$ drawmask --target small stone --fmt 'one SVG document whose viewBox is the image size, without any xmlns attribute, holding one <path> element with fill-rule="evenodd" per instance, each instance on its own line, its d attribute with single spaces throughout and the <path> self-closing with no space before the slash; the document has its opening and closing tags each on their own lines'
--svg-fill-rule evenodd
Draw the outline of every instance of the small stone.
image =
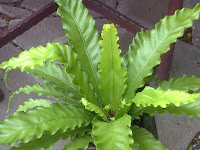
<svg viewBox="0 0 200 150">
<path fill-rule="evenodd" d="M 9 23 L 9 29 L 15 26 L 23 20 L 24 19 L 14 19 L 13 21 L 12 19 Z"/>
<path fill-rule="evenodd" d="M 17 3 L 21 1 L 19 0 L 0 0 L 1 3 L 8 3 L 6 4 L 13 3 Z"/>
<path fill-rule="evenodd" d="M 24 9 L 19 8 L 15 7 L 2 4 L 1 6 L 0 4 L 0 13 L 6 14 L 7 15 L 11 17 L 19 19 L 24 18 L 31 15 L 32 13 Z"/>
<path fill-rule="evenodd" d="M 5 27 L 7 25 L 6 20 L 4 20 L 0 18 L 0 27 Z"/>
<path fill-rule="evenodd" d="M 24 0 L 22 4 L 21 5 L 21 6 L 26 8 L 29 9 L 33 10 L 34 11 L 38 11 L 39 10 L 46 5 L 53 1 L 54 0 Z"/>
</svg>

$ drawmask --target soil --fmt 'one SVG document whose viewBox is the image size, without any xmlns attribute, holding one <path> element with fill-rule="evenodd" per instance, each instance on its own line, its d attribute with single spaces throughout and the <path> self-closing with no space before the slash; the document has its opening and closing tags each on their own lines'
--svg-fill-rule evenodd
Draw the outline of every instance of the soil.
<svg viewBox="0 0 200 150">
<path fill-rule="evenodd" d="M 3 96 L 1 89 L 0 90 L 0 102 L 2 100 Z"/>
<path fill-rule="evenodd" d="M 192 45 L 192 28 L 189 28 L 185 30 L 183 37 L 182 37 L 178 39 L 184 42 L 188 43 Z"/>
<path fill-rule="evenodd" d="M 188 147 L 188 150 L 200 150 L 200 132 L 198 133 L 197 133 L 190 143 Z"/>
</svg>

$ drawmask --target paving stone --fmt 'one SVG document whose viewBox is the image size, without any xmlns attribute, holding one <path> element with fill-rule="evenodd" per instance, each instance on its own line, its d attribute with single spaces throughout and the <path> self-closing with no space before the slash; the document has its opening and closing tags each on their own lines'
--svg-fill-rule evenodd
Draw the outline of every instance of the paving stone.
<svg viewBox="0 0 200 150">
<path fill-rule="evenodd" d="M 170 115 L 166 113 L 165 115 L 161 116 L 160 116 L 156 114 L 155 116 L 159 139 L 161 140 L 166 147 L 172 150 L 186 150 L 188 145 L 196 133 L 200 131 L 200 118 L 189 118 L 185 115 L 178 116 L 174 115 Z M 200 53 L 200 49 L 197 48 L 187 43 L 182 42 L 178 41 L 176 45 L 173 61 L 171 69 L 171 73 L 170 77 L 180 77 L 186 74 L 190 76 L 195 75 L 199 77 L 200 77 L 200 72 L 199 74 L 200 67 L 199 63 Z"/>
<path fill-rule="evenodd" d="M 15 26 L 23 20 L 24 19 L 14 19 L 13 21 L 12 19 L 9 23 L 9 29 Z"/>
<path fill-rule="evenodd" d="M 199 77 L 200 77 L 200 64 L 199 66 L 200 60 L 200 49 L 193 46 L 187 43 L 180 41 L 178 41 L 176 45 L 175 51 L 174 54 L 173 61 L 171 69 L 171 73 L 170 77 L 180 77 L 185 74 L 189 75 L 190 76 L 195 75 Z"/>
<path fill-rule="evenodd" d="M 31 0 L 24 0 L 22 4 L 21 5 L 21 6 L 29 9 L 34 11 L 38 11 L 39 10 L 46 5 L 52 1 L 54 0 L 33 0 L 35 1 Z"/>
<path fill-rule="evenodd" d="M 7 24 L 6 20 L 4 20 L 0 18 L 0 27 L 5 27 Z"/>
<path fill-rule="evenodd" d="M 156 115 L 155 114 L 158 133 L 159 138 L 166 147 L 171 150 L 187 150 L 187 148 L 190 142 L 194 137 L 196 134 L 196 133 L 200 131 L 200 125 L 199 127 L 200 121 L 200 119 L 196 117 L 192 118 L 189 118 L 185 115 L 178 116 L 172 115 L 170 115 L 166 113 L 162 116 Z"/>
<path fill-rule="evenodd" d="M 198 21 L 194 21 L 192 28 L 192 42 L 194 46 L 199 46 L 200 48 L 200 18 Z M 200 2 L 199 0 L 191 0 L 193 1 L 189 0 L 184 0 L 183 7 L 190 8 L 196 7 L 195 6 L 196 4 Z"/>
<path fill-rule="evenodd" d="M 125 15 L 135 21 L 144 26 L 152 29 L 156 23 L 166 15 L 168 11 L 168 4 L 169 0 L 149 0 L 151 1 L 143 0 L 121 0 L 116 10 L 121 13 Z"/>
<path fill-rule="evenodd" d="M 24 49 L 28 49 L 32 47 L 36 47 L 40 45 L 41 45 L 45 46 L 47 42 L 51 42 L 53 41 L 57 38 L 61 36 L 64 36 L 65 34 L 61 24 L 61 19 L 56 17 L 52 18 L 48 17 L 36 25 L 34 26 L 29 30 L 25 32 L 21 35 L 17 37 L 14 41 L 14 43 L 18 45 L 22 48 Z"/>
<path fill-rule="evenodd" d="M 19 18 L 24 18 L 31 15 L 32 13 L 24 9 L 19 8 L 15 7 L 2 4 L 0 6 L 0 13 L 2 13 L 14 18 L 21 19 Z"/>
<path fill-rule="evenodd" d="M 99 18 L 95 19 L 96 25 L 97 30 L 99 31 L 99 36 L 101 34 L 102 30 L 104 24 L 110 24 L 111 22 L 109 20 L 105 19 L 97 19 Z"/>
<path fill-rule="evenodd" d="M 99 1 L 112 8 L 115 9 L 116 4 L 116 0 L 99 0 Z M 102 18 L 104 17 L 100 14 L 94 11 L 95 10 L 88 9 L 90 14 L 93 18 Z"/>
<path fill-rule="evenodd" d="M 126 29 L 119 27 L 117 27 L 118 34 L 119 38 L 119 42 L 118 43 L 120 47 L 120 48 L 122 51 L 121 55 L 123 56 L 128 50 L 129 46 L 132 42 L 132 40 L 134 36 L 134 34 L 130 32 L 129 33 Z"/>
<path fill-rule="evenodd" d="M 16 3 L 21 1 L 19 0 L 0 0 L 0 2 L 9 4 L 10 3 Z"/>
<path fill-rule="evenodd" d="M 87 9 L 89 10 L 89 14 L 94 18 L 101 18 L 99 17 L 103 18 L 104 17 L 100 14 L 94 11 L 95 10 Z"/>
<path fill-rule="evenodd" d="M 98 0 L 101 2 L 110 7 L 114 9 L 116 5 L 116 0 Z"/>
<path fill-rule="evenodd" d="M 0 120 L 2 120 L 7 116 L 13 113 L 19 105 L 23 103 L 26 99 L 27 101 L 28 96 L 24 95 L 22 99 L 18 96 L 15 97 L 11 105 L 11 110 L 7 115 L 6 112 L 8 101 L 8 99 L 12 92 L 16 91 L 19 88 L 28 84 L 32 85 L 36 81 L 32 75 L 28 75 L 25 73 L 20 73 L 20 71 L 18 70 L 11 71 L 10 75 L 9 76 L 9 85 L 11 89 L 11 91 L 6 87 L 3 78 L 4 74 L 4 70 L 0 70 L 0 89 L 2 90 L 3 94 L 3 99 L 0 103 Z M 0 63 L 4 61 L 8 60 L 12 57 L 17 57 L 21 51 L 18 49 L 13 45 L 9 43 L 0 49 Z"/>
</svg>

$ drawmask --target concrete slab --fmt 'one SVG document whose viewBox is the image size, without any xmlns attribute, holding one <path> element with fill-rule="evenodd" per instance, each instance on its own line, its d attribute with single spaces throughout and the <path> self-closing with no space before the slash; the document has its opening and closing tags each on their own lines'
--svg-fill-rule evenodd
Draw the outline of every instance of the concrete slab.
<svg viewBox="0 0 200 150">
<path fill-rule="evenodd" d="M 181 41 L 178 41 L 176 44 L 173 60 L 172 66 L 171 69 L 171 73 L 170 77 L 180 77 L 185 74 L 189 75 L 190 76 L 195 75 L 199 77 L 200 77 L 200 73 L 199 75 L 200 69 L 200 49 L 189 44 Z"/>
<path fill-rule="evenodd" d="M 1 28 L 6 26 L 7 24 L 6 20 L 4 20 L 0 18 L 0 26 Z"/>
<path fill-rule="evenodd" d="M 196 133 L 200 131 L 200 125 L 199 127 L 200 122 L 200 118 L 195 117 L 193 118 L 189 118 L 185 115 L 178 116 L 174 115 L 170 115 L 166 113 L 166 114 L 162 116 L 156 115 L 155 114 L 158 133 L 159 140 L 163 141 L 162 142 L 168 149 L 173 150 L 187 150 L 187 148 L 190 142 L 194 137 L 196 134 Z"/>
<path fill-rule="evenodd" d="M 126 29 L 119 27 L 117 27 L 119 39 L 118 45 L 119 43 L 120 48 L 122 51 L 121 56 L 123 56 L 128 50 L 129 46 L 132 42 L 132 40 L 134 36 L 134 34 L 130 32 L 129 33 Z"/>
<path fill-rule="evenodd" d="M 102 19 L 97 19 L 99 18 L 95 19 L 96 23 L 96 27 L 99 32 L 99 36 L 101 34 L 102 30 L 104 24 L 110 24 L 111 22 L 104 18 Z"/>
<path fill-rule="evenodd" d="M 24 18 L 31 15 L 32 13 L 24 9 L 19 8 L 15 7 L 2 4 L 0 6 L 0 13 L 2 13 L 14 18 L 21 19 L 19 18 Z"/>
<path fill-rule="evenodd" d="M 154 25 L 167 14 L 168 10 L 168 4 L 169 0 L 152 0 L 148 1 L 144 0 L 121 0 L 116 10 L 142 25 L 148 28 L 154 28 Z"/>
<path fill-rule="evenodd" d="M 91 16 L 95 19 L 105 18 L 102 16 L 102 15 L 94 11 L 95 10 L 88 9 Z"/>
<path fill-rule="evenodd" d="M 116 5 L 116 2 L 118 1 L 114 0 L 99 0 L 99 1 L 112 8 L 115 9 Z"/>
<path fill-rule="evenodd" d="M 157 126 L 158 134 L 159 139 L 162 141 L 165 146 L 171 150 L 186 150 L 188 145 L 197 132 L 200 131 L 200 118 L 189 118 L 185 115 L 179 116 L 181 117 L 174 115 L 170 115 L 166 113 L 165 115 L 161 116 L 160 116 L 156 114 L 155 117 Z M 171 70 L 171 74 L 170 77 L 180 77 L 185 74 L 189 75 L 190 76 L 195 75 L 199 77 L 200 77 L 199 70 L 200 65 L 199 64 L 200 53 L 200 49 L 197 48 L 186 43 L 179 41 L 178 41 L 176 45 L 173 61 Z"/>
<path fill-rule="evenodd" d="M 33 0 L 35 1 L 31 0 L 24 0 L 22 4 L 21 5 L 21 6 L 34 11 L 38 11 L 39 10 L 46 5 L 52 1 L 54 0 L 41 0 L 43 1 L 39 0 Z"/>
<path fill-rule="evenodd" d="M 65 34 L 63 28 L 62 30 L 61 19 L 56 17 L 52 18 L 51 19 L 50 17 L 45 19 L 33 27 L 29 30 L 25 32 L 21 35 L 17 37 L 14 41 L 14 43 L 18 45 L 23 49 L 28 49 L 32 47 L 36 47 L 39 45 L 43 45 L 45 46 L 47 42 L 51 42 L 52 41 L 58 37 L 66 35 Z"/>
</svg>

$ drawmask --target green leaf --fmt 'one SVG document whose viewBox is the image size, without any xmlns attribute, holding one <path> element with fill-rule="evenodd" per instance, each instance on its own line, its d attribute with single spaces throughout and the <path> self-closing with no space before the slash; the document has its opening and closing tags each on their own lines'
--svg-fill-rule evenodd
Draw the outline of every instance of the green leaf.
<svg viewBox="0 0 200 150">
<path fill-rule="evenodd" d="M 86 134 L 87 135 L 81 136 L 77 136 L 79 137 L 75 138 L 69 142 L 69 144 L 65 146 L 66 147 L 62 150 L 80 150 L 78 149 L 85 150 L 87 148 L 88 148 L 89 143 L 93 141 L 92 140 L 91 136 L 90 136 Z"/>
<path fill-rule="evenodd" d="M 68 132 L 66 132 L 62 133 L 58 131 L 59 132 L 57 132 L 53 135 L 52 135 L 47 132 L 44 133 L 41 138 L 37 139 L 34 139 L 30 141 L 27 143 L 21 143 L 18 147 L 14 147 L 9 150 L 24 150 L 28 149 L 41 150 L 41 148 L 45 148 L 45 149 L 49 148 L 53 148 L 56 142 L 58 142 L 61 138 L 66 140 L 69 136 Z"/>
<path fill-rule="evenodd" d="M 57 55 L 52 54 L 53 51 L 60 47 L 56 46 L 59 44 L 53 44 L 47 43 L 46 47 L 40 46 L 39 46 L 36 48 L 32 47 L 29 51 L 27 50 L 21 52 L 18 58 L 13 57 L 8 61 L 6 61 L 0 64 L 0 68 L 5 69 L 9 67 L 12 69 L 16 69 L 18 68 L 22 69 L 29 68 L 34 69 L 36 65 L 37 66 L 41 66 L 43 65 L 45 61 L 49 60 L 50 57 L 54 62 L 54 60 L 58 60 L 60 58 L 56 58 Z M 55 58 L 52 58 L 53 57 Z"/>
<path fill-rule="evenodd" d="M 35 77 L 37 77 L 41 78 L 46 82 L 50 82 L 56 85 L 56 86 L 68 91 L 69 92 L 75 93 L 75 95 L 78 95 L 79 90 L 74 84 L 73 86 L 72 80 L 69 74 L 67 73 L 65 68 L 60 68 L 62 67 L 58 64 L 56 64 L 51 62 L 47 62 L 42 66 L 36 66 L 34 69 L 34 70 L 27 68 L 24 70 L 21 71 L 26 71 L 28 73 L 33 73 Z"/>
<path fill-rule="evenodd" d="M 134 125 L 134 126 L 131 127 L 133 134 L 134 141 L 139 144 L 141 149 L 144 150 L 168 150 L 168 149 L 164 147 L 162 143 L 158 140 L 156 140 L 153 136 L 153 135 L 143 128 L 139 128 L 139 127 Z"/>
<path fill-rule="evenodd" d="M 85 97 L 87 98 L 87 100 L 95 104 L 98 104 L 97 100 L 97 96 L 95 92 L 94 91 L 93 87 L 91 83 L 89 83 L 88 75 L 84 72 L 82 71 L 80 63 L 76 54 L 72 51 L 70 47 L 64 45 L 60 48 L 60 52 L 58 52 L 55 54 L 59 56 L 57 57 L 60 57 L 64 56 L 65 60 L 61 60 L 60 63 L 65 62 L 67 67 L 66 69 L 69 74 L 71 75 L 73 84 L 76 85 L 78 85 L 80 88 L 80 94 Z"/>
<path fill-rule="evenodd" d="M 54 103 L 49 107 L 40 107 L 37 109 L 33 109 L 28 112 L 29 113 L 21 112 L 17 112 L 10 116 L 0 123 L 0 144 L 4 145 L 8 144 L 12 146 L 20 139 L 23 143 L 27 143 L 32 136 L 36 138 L 36 139 L 41 137 L 42 136 L 44 131 L 48 131 L 50 133 L 49 134 L 53 135 L 58 131 L 64 132 L 69 129 L 74 130 L 77 126 L 78 128 L 87 126 L 92 120 L 94 116 L 90 113 L 84 109 L 80 108 L 76 108 L 75 106 L 71 105 L 67 105 L 60 103 Z"/>
<path fill-rule="evenodd" d="M 125 99 L 121 101 L 120 106 L 117 110 L 115 116 L 116 120 L 117 119 L 121 117 L 128 112 L 133 102 L 134 101 L 129 101 L 127 104 L 127 102 Z"/>
<path fill-rule="evenodd" d="M 163 81 L 159 84 L 159 88 L 160 87 L 164 90 L 172 89 L 173 90 L 180 90 L 185 92 L 192 91 L 197 91 L 200 87 L 200 78 L 198 78 L 195 76 L 189 77 L 186 75 L 182 76 L 184 77 L 178 78 L 173 78 L 168 81 Z"/>
<path fill-rule="evenodd" d="M 77 54 L 72 51 L 71 47 L 68 46 L 61 43 L 57 43 L 57 49 L 53 50 L 51 54 L 51 56 L 49 56 L 50 61 L 59 60 L 60 63 L 65 64 L 67 72 L 69 73 L 72 78 L 72 80 L 73 84 L 79 86 L 80 88 L 80 94 L 85 97 L 87 98 L 87 100 L 95 104 L 97 104 L 97 96 L 93 89 L 92 83 L 91 85 L 89 82 L 88 75 L 84 72 L 83 72 L 79 61 L 78 60 Z"/>
<path fill-rule="evenodd" d="M 153 116 L 156 111 L 159 115 L 163 115 L 166 112 L 173 115 L 179 115 L 179 116 L 183 113 L 187 115 L 187 116 L 192 118 L 193 117 L 195 116 L 200 117 L 200 97 L 197 97 L 194 102 L 190 102 L 186 104 L 179 104 L 181 105 L 177 107 L 173 104 L 168 104 L 166 108 L 159 107 L 161 106 L 155 107 L 151 106 L 145 107 L 139 106 L 141 107 L 137 107 L 134 105 L 132 106 L 130 112 L 129 110 L 129 114 L 133 117 L 131 118 L 139 119 L 139 118 L 143 113 L 147 113 L 151 116 Z"/>
<path fill-rule="evenodd" d="M 11 90 L 8 84 L 8 79 L 9 73 L 12 69 L 9 67 L 5 70 L 4 79 L 5 83 L 7 88 L 10 90 Z"/>
<path fill-rule="evenodd" d="M 105 121 L 109 121 L 108 120 L 104 112 L 97 106 L 96 105 L 89 102 L 84 98 L 82 98 L 81 101 L 83 105 L 84 105 L 87 110 L 94 112 L 99 116 Z"/>
<path fill-rule="evenodd" d="M 94 140 L 94 144 L 96 145 L 97 149 L 104 150 L 131 150 L 131 147 L 130 147 L 133 142 L 132 138 L 130 137 L 128 137 L 132 135 L 132 133 L 130 129 L 131 121 L 131 117 L 127 114 L 123 116 L 123 117 L 109 123 L 100 121 L 98 120 L 93 120 L 92 125 L 93 127 L 92 132 L 92 136 Z"/>
<path fill-rule="evenodd" d="M 98 32 L 95 27 L 95 22 L 91 16 L 89 14 L 87 9 L 83 5 L 81 0 L 55 0 L 55 1 L 59 6 L 57 13 L 62 19 L 63 29 L 64 27 L 66 35 L 69 39 L 69 44 L 73 47 L 72 49 L 78 56 L 78 60 L 83 63 L 81 66 L 82 70 L 87 73 L 89 81 L 93 86 L 94 89 L 97 94 L 99 99 L 101 99 L 101 94 L 100 90 L 98 86 L 99 83 L 98 78 L 98 70 L 99 56 L 99 52 L 101 49 L 99 44 L 100 42 L 100 37 L 98 36 Z"/>
<path fill-rule="evenodd" d="M 139 144 L 135 143 L 135 140 L 134 142 L 131 146 L 132 150 L 140 150 Z"/>
<path fill-rule="evenodd" d="M 31 109 L 35 107 L 42 107 L 40 106 L 45 107 L 49 107 L 53 102 L 49 100 L 43 99 L 34 99 L 36 100 L 32 99 L 27 100 L 29 101 L 25 101 L 23 106 L 21 105 L 18 107 L 17 112 L 21 111 L 25 112 L 29 109 Z"/>
<path fill-rule="evenodd" d="M 195 100 L 200 94 L 192 94 L 186 93 L 182 91 L 174 90 L 169 90 L 165 91 L 160 88 L 156 89 L 152 88 L 147 86 L 142 92 L 136 94 L 135 98 L 132 100 L 136 105 L 138 108 L 140 105 L 144 107 L 152 105 L 155 107 L 160 106 L 163 108 L 165 108 L 168 106 L 166 105 L 172 103 L 176 106 L 180 106 L 180 102 L 181 103 L 185 104 L 189 102 L 194 102 Z"/>
<path fill-rule="evenodd" d="M 105 105 L 111 104 L 111 109 L 114 110 L 119 107 L 119 106 L 123 92 L 124 93 L 126 86 L 125 82 L 126 80 L 126 72 L 125 68 L 121 65 L 123 59 L 120 55 L 121 51 L 117 42 L 119 39 L 119 37 L 115 35 L 117 35 L 117 31 L 113 24 L 107 24 L 103 26 L 102 35 L 101 33 L 102 40 L 100 44 L 103 49 L 100 53 L 101 56 L 99 68 L 101 70 L 99 74 L 100 76 L 100 87 L 102 92 L 104 104 Z"/>
<path fill-rule="evenodd" d="M 73 94 L 69 93 L 63 91 L 62 89 L 58 88 L 55 87 L 50 84 L 38 85 L 40 84 L 35 84 L 32 86 L 27 85 L 24 87 L 19 88 L 19 90 L 14 92 L 9 98 L 8 109 L 10 108 L 10 104 L 12 99 L 17 95 L 22 92 L 23 92 L 28 95 L 33 92 L 39 96 L 45 95 L 45 96 L 49 97 L 53 96 L 57 99 L 60 100 L 64 100 L 66 103 L 76 105 L 74 106 L 81 107 L 80 99 L 74 96 Z"/>
<path fill-rule="evenodd" d="M 35 55 L 30 55 L 35 51 L 36 54 L 39 48 L 31 49 L 29 53 L 29 51 L 22 52 L 29 56 L 24 62 L 23 67 L 18 66 L 20 67 L 18 68 L 26 68 L 20 70 L 25 71 L 23 70 L 27 71 L 30 73 L 34 73 L 35 76 L 40 77 L 41 77 L 48 82 L 51 82 L 52 76 L 56 76 L 51 72 L 49 72 L 50 69 L 49 70 L 45 69 L 45 67 L 55 69 L 58 68 L 59 71 L 62 72 L 61 75 L 63 74 L 67 77 L 66 79 L 70 82 L 73 82 L 74 85 L 78 85 L 80 88 L 80 94 L 87 98 L 88 100 L 89 101 L 95 104 L 97 104 L 97 96 L 93 89 L 93 86 L 89 83 L 88 76 L 86 73 L 81 70 L 81 66 L 79 62 L 78 61 L 77 56 L 68 45 L 65 45 L 61 43 L 54 43 L 52 44 L 48 43 L 46 48 L 39 46 L 44 49 L 43 50 L 40 55 L 36 56 L 39 57 L 43 60 L 43 63 L 48 60 L 52 62 L 56 60 L 63 64 L 67 67 L 66 69 L 68 74 L 70 74 L 70 76 L 65 73 L 64 69 L 60 70 L 58 64 L 57 66 L 52 63 L 48 62 L 50 64 L 42 64 L 42 63 L 39 65 L 45 65 L 41 67 L 37 66 L 36 68 L 37 63 L 36 61 L 36 64 L 28 65 L 30 64 L 26 62 L 32 59 L 34 60 Z M 10 67 L 8 67 L 5 76 L 6 85 L 9 71 L 12 70 Z M 15 58 L 15 63 L 21 62 L 21 57 L 17 58 Z M 47 74 L 43 73 L 39 70 L 43 69 L 41 70 L 47 70 Z M 46 57 L 47 53 L 45 53 L 46 50 L 51 51 Z M 29 68 L 33 67 L 36 70 L 31 69 Z M 64 88 L 66 86 L 60 85 Z M 56 81 L 56 82 L 60 84 L 60 82 Z M 72 78 L 72 81 L 71 80 L 70 78 Z"/>
<path fill-rule="evenodd" d="M 200 11 L 200 4 L 196 4 L 198 5 L 193 9 L 185 8 L 181 10 L 177 10 L 174 15 L 168 16 L 163 19 L 156 25 L 154 30 L 144 32 L 142 31 L 137 34 L 129 48 L 128 52 L 124 58 L 124 65 L 127 69 L 127 87 L 125 91 L 124 98 L 128 101 L 132 99 L 135 95 L 136 90 L 144 85 L 144 78 L 152 74 L 152 68 L 160 63 L 160 56 L 168 51 L 172 43 L 176 42 L 177 38 L 182 36 L 184 34 L 184 30 L 192 26 L 192 20 L 198 20 Z"/>
<path fill-rule="evenodd" d="M 55 144 L 55 143 L 59 141 L 61 139 L 66 140 L 70 137 L 76 135 L 84 135 L 85 133 L 88 129 L 87 127 L 85 128 L 77 128 L 73 130 L 67 130 L 67 131 L 63 133 L 59 131 L 57 132 L 53 135 L 52 136 L 49 132 L 45 132 L 42 136 L 41 138 L 37 139 L 35 138 L 30 141 L 27 143 L 20 143 L 18 147 L 14 147 L 9 150 L 28 150 L 32 148 L 32 149 L 37 150 L 41 150 L 41 148 L 46 148 L 44 149 L 53 148 Z"/>
</svg>

